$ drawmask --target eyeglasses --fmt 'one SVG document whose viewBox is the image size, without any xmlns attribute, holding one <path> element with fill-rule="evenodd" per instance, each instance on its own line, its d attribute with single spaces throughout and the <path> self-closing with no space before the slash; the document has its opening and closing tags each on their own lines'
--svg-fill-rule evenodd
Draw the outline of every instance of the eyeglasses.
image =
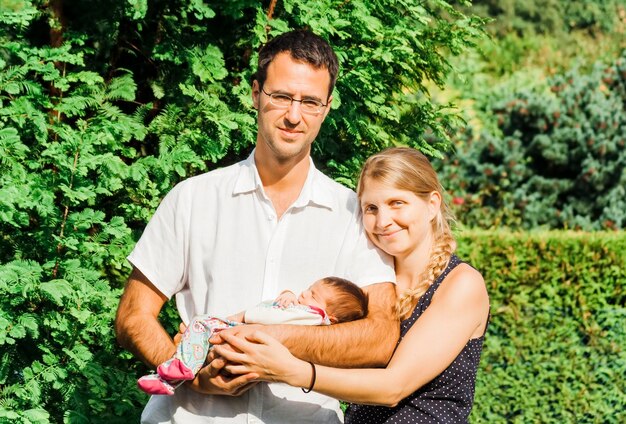
<svg viewBox="0 0 626 424">
<path fill-rule="evenodd" d="M 303 113 L 312 114 L 318 114 L 322 112 L 322 109 L 328 105 L 316 100 L 310 99 L 295 99 L 290 96 L 286 94 L 278 93 L 268 93 L 261 87 L 261 91 L 269 97 L 271 104 L 277 107 L 282 109 L 286 109 L 290 107 L 293 102 L 299 102 L 301 105 L 301 109 Z"/>
</svg>

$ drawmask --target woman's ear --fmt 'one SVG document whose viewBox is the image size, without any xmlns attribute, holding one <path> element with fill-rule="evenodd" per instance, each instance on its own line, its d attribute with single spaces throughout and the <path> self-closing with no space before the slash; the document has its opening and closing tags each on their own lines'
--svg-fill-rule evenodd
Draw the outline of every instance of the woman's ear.
<svg viewBox="0 0 626 424">
<path fill-rule="evenodd" d="M 428 200 L 430 220 L 434 219 L 438 214 L 440 210 L 442 201 L 441 194 L 437 191 L 432 191 L 429 196 Z"/>
<path fill-rule="evenodd" d="M 337 324 L 339 322 L 337 318 L 333 315 L 327 315 L 332 325 L 333 324 Z"/>
</svg>

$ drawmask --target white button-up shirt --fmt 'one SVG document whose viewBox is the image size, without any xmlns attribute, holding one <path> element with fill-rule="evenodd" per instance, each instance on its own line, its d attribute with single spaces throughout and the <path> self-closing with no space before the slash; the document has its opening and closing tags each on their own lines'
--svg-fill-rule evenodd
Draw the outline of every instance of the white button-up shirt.
<svg viewBox="0 0 626 424">
<path fill-rule="evenodd" d="M 331 276 L 346 278 L 361 286 L 386 281 L 395 281 L 391 259 L 379 251 L 367 240 L 360 221 L 356 196 L 352 191 L 329 179 L 311 165 L 306 181 L 298 198 L 278 221 L 273 205 L 265 194 L 255 166 L 253 153 L 248 159 L 237 164 L 191 178 L 177 185 L 163 200 L 128 259 L 167 297 L 175 296 L 181 319 L 186 323 L 196 314 L 225 316 L 244 310 L 266 299 L 273 299 L 285 288 L 298 293 L 320 278 Z M 181 385 L 174 396 L 152 396 L 142 415 L 142 423 L 237 423 L 330 423 L 343 421 L 337 400 L 315 393 L 304 394 L 300 389 L 281 384 L 260 383 L 239 397 L 201 395 Z"/>
</svg>

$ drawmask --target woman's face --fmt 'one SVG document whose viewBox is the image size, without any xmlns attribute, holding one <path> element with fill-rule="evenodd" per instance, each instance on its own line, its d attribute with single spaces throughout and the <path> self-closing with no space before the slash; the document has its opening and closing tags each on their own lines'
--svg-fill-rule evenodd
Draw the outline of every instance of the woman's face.
<svg viewBox="0 0 626 424">
<path fill-rule="evenodd" d="M 431 221 L 435 218 L 440 206 L 441 199 L 438 192 L 432 192 L 425 201 L 412 192 L 395 188 L 371 179 L 365 179 L 360 200 L 364 226 L 368 236 L 375 245 L 390 255 L 399 258 L 409 256 L 423 241 L 431 239 L 432 233 Z"/>
</svg>

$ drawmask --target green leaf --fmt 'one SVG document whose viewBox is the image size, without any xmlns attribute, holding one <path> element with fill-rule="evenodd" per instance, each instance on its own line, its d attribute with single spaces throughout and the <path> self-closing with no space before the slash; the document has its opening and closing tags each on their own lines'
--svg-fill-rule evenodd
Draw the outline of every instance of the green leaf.
<svg viewBox="0 0 626 424">
<path fill-rule="evenodd" d="M 20 416 L 17 412 L 5 409 L 4 407 L 0 405 L 0 418 L 4 418 L 12 421 L 6 421 L 9 422 L 19 422 L 17 421 L 20 417 Z"/>
<path fill-rule="evenodd" d="M 56 280 L 52 280 L 48 282 L 42 283 L 40 287 L 42 292 L 50 299 L 55 303 L 60 306 L 63 304 L 63 299 L 71 297 L 73 294 L 73 290 L 70 284 L 66 281 L 62 279 L 58 279 Z"/>
<path fill-rule="evenodd" d="M 112 79 L 108 86 L 107 86 L 105 99 L 109 100 L 120 100 L 133 101 L 135 98 L 137 86 L 131 74 L 125 74 L 121 76 Z"/>
<path fill-rule="evenodd" d="M 25 337 L 26 335 L 26 330 L 24 326 L 20 324 L 16 324 L 11 327 L 11 328 L 8 335 L 15 339 L 20 339 Z"/>
<path fill-rule="evenodd" d="M 152 89 L 153 94 L 156 99 L 161 99 L 165 96 L 165 92 L 162 86 L 155 82 L 153 82 L 150 86 Z"/>
<path fill-rule="evenodd" d="M 23 412 L 22 416 L 34 424 L 36 423 L 40 423 L 42 424 L 50 422 L 50 414 L 45 410 L 41 408 L 34 409 L 30 409 Z"/>
<path fill-rule="evenodd" d="M 189 9 L 194 11 L 194 14 L 197 19 L 208 19 L 212 18 L 216 15 L 214 11 L 211 7 L 207 6 L 205 2 L 201 0 L 191 0 L 189 7 Z"/>
<path fill-rule="evenodd" d="M 1 316 L 0 317 L 0 345 L 8 344 L 12 344 L 16 341 L 14 339 L 8 336 L 9 335 L 10 327 L 11 322 L 5 318 Z"/>
<path fill-rule="evenodd" d="M 143 19 L 146 15 L 148 8 L 148 4 L 147 0 L 125 0 L 128 4 L 130 10 L 128 16 L 132 18 L 130 19 L 137 20 Z"/>
<path fill-rule="evenodd" d="M 1 88 L 9 94 L 15 95 L 20 93 L 20 87 L 19 83 L 15 82 L 8 82 Z"/>
<path fill-rule="evenodd" d="M 202 82 L 214 82 L 224 78 L 228 75 L 228 71 L 225 68 L 225 64 L 221 50 L 215 46 L 209 45 L 203 50 L 197 48 L 192 51 L 192 69 L 194 74 L 199 77 Z"/>
</svg>

